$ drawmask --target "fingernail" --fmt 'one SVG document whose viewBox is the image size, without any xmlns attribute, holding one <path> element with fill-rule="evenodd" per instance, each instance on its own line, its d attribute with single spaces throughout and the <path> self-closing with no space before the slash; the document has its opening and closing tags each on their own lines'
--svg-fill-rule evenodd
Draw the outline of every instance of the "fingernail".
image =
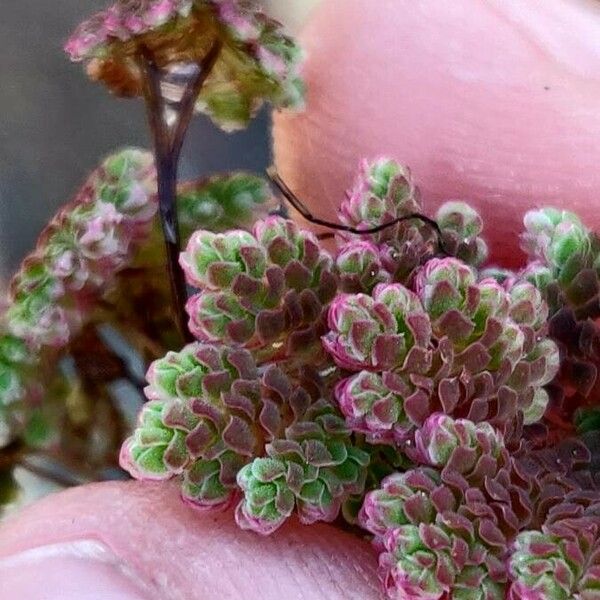
<svg viewBox="0 0 600 600">
<path fill-rule="evenodd" d="M 0 560 L 0 600 L 99 600 L 151 600 L 155 597 L 120 559 L 104 545 L 94 540 L 79 540 L 71 542 L 44 546 L 22 552 Z"/>
</svg>

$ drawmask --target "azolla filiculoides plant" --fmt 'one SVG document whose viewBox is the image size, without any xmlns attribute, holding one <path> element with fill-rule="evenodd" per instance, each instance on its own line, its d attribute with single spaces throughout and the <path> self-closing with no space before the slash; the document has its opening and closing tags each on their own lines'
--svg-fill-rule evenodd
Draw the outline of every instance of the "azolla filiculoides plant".
<svg viewBox="0 0 600 600">
<path fill-rule="evenodd" d="M 383 593 L 390 599 L 441 600 L 592 599 L 600 597 L 600 489 L 595 469 L 600 413 L 597 379 L 600 362 L 600 241 L 576 215 L 549 207 L 527 213 L 520 243 L 529 260 L 519 272 L 489 266 L 481 216 L 465 202 L 450 201 L 428 216 L 409 169 L 386 157 L 362 161 L 357 179 L 340 204 L 338 223 L 321 221 L 272 170 L 271 179 L 302 218 L 330 227 L 333 245 L 288 219 L 264 180 L 241 172 L 178 185 L 176 165 L 192 113 L 204 113 L 225 131 L 245 126 L 264 101 L 291 109 L 302 105 L 299 47 L 249 0 L 120 0 L 79 27 L 66 46 L 72 60 L 84 62 L 89 76 L 119 96 L 145 98 L 155 154 L 128 148 L 106 159 L 72 202 L 53 219 L 13 280 L 0 326 L 0 444 L 18 461 L 28 444 L 40 448 L 71 430 L 63 424 L 74 423 L 83 431 L 89 414 L 98 414 L 111 383 L 127 379 L 136 395 L 145 394 L 134 430 L 107 417 L 94 439 L 118 432 L 119 458 L 123 470 L 140 480 L 179 480 L 183 501 L 200 510 L 231 509 L 240 528 L 269 536 L 293 517 L 308 525 L 323 520 L 371 539 L 379 560 Z M 143 382 L 124 346 L 139 352 L 149 369 Z M 15 488 L 6 461 L 0 463 L 6 490 Z"/>
<path fill-rule="evenodd" d="M 238 526 L 267 536 L 294 514 L 306 525 L 320 520 L 364 529 L 380 555 L 381 578 L 388 598 L 591 598 L 598 581 L 594 560 L 598 546 L 598 494 L 586 437 L 577 435 L 582 421 L 591 429 L 593 418 L 572 408 L 570 421 L 563 415 L 565 401 L 586 395 L 562 384 L 578 351 L 592 365 L 595 356 L 559 337 L 557 325 L 566 313 L 579 329 L 594 331 L 593 304 L 577 295 L 572 276 L 561 275 L 572 265 L 576 275 L 596 282 L 595 237 L 575 216 L 549 209 L 528 213 L 522 241 L 532 260 L 520 273 L 482 268 L 487 253 L 480 216 L 464 202 L 443 204 L 435 218 L 439 231 L 420 218 L 398 219 L 424 210 L 408 169 L 386 158 L 363 163 L 357 182 L 340 206 L 340 223 L 367 230 L 390 224 L 373 234 L 341 233 L 336 252 L 328 252 L 312 233 L 277 215 L 258 221 L 252 231 L 232 230 L 217 234 L 203 230 L 194 233 L 180 259 L 189 284 L 197 290 L 188 301 L 189 326 L 197 341 L 154 362 L 148 374 L 147 399 L 136 429 L 121 449 L 121 465 L 137 478 L 153 480 L 180 479 L 183 499 L 200 510 L 234 506 Z"/>
</svg>

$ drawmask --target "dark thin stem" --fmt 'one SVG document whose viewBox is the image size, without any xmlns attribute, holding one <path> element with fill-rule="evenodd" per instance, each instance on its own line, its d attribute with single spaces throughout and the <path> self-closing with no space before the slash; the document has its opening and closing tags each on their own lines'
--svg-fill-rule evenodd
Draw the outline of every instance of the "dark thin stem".
<svg viewBox="0 0 600 600">
<path fill-rule="evenodd" d="M 177 322 L 177 326 L 183 339 L 187 341 L 190 337 L 188 332 L 185 306 L 187 299 L 187 289 L 184 276 L 179 264 L 180 243 L 177 214 L 175 207 L 176 199 L 176 187 L 177 163 L 174 159 L 170 146 L 169 133 L 165 120 L 164 107 L 161 90 L 160 73 L 154 62 L 148 56 L 144 56 L 141 61 L 144 77 L 145 88 L 144 92 L 148 117 L 154 148 L 158 187 L 159 209 L 165 245 L 168 271 L 174 310 Z"/>
<path fill-rule="evenodd" d="M 223 45 L 220 41 L 216 41 L 200 65 L 197 73 L 187 84 L 175 115 L 175 123 L 171 128 L 167 125 L 165 112 L 166 108 L 161 89 L 161 73 L 148 51 L 141 56 L 140 63 L 144 79 L 144 91 L 150 128 L 153 140 L 158 184 L 159 209 L 165 242 L 169 277 L 173 302 L 178 328 L 183 339 L 189 342 L 193 339 L 188 329 L 185 308 L 187 300 L 187 288 L 183 272 L 179 264 L 180 246 L 179 226 L 176 205 L 178 164 L 181 150 L 193 113 L 194 105 L 203 85 L 213 68 Z"/>
<path fill-rule="evenodd" d="M 352 233 L 358 235 L 369 235 L 381 232 L 399 223 L 411 220 L 419 220 L 428 225 L 436 234 L 439 250 L 446 255 L 450 255 L 444 245 L 442 232 L 437 222 L 429 217 L 420 213 L 411 213 L 371 228 L 364 229 L 360 229 L 340 223 L 331 222 L 315 216 L 311 212 L 282 179 L 274 168 L 275 167 L 271 167 L 266 171 L 269 178 L 279 190 L 294 209 L 304 218 L 308 221 L 314 224 L 323 226 L 334 230 Z"/>
<path fill-rule="evenodd" d="M 206 80 L 212 71 L 217 61 L 223 46 L 222 41 L 217 39 L 213 44 L 205 57 L 202 61 L 199 69 L 196 74 L 189 82 L 179 103 L 179 117 L 177 125 L 173 135 L 172 144 L 172 151 L 178 160 L 185 137 L 193 114 L 195 103 Z"/>
<path fill-rule="evenodd" d="M 163 233 L 165 241 L 169 276 L 173 301 L 179 330 L 183 338 L 188 342 L 192 339 L 188 331 L 185 307 L 187 300 L 187 288 L 183 272 L 179 265 L 180 241 L 176 201 L 177 165 L 170 153 L 156 155 L 157 169 L 159 203 Z"/>
</svg>

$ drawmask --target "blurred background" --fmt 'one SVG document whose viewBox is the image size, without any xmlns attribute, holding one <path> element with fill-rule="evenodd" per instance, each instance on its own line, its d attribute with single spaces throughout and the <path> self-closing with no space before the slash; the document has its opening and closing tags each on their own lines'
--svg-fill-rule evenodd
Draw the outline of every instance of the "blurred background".
<svg viewBox="0 0 600 600">
<path fill-rule="evenodd" d="M 4 2 L 0 24 L 0 221 L 0 281 L 8 277 L 22 256 L 30 250 L 44 224 L 60 205 L 66 202 L 104 155 L 122 145 L 149 145 L 142 101 L 117 99 L 110 96 L 103 86 L 88 81 L 80 65 L 70 63 L 62 49 L 64 41 L 80 20 L 108 4 L 103 0 L 21 0 Z M 180 174 L 185 179 L 211 172 L 237 168 L 261 171 L 269 161 L 268 114 L 264 111 L 245 132 L 232 135 L 223 134 L 202 117 L 194 120 L 184 151 Z"/>
</svg>

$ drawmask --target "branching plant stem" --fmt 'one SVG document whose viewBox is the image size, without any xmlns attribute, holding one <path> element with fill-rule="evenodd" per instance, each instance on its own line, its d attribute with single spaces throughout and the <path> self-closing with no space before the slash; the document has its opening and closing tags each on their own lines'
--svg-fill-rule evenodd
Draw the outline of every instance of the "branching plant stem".
<svg viewBox="0 0 600 600">
<path fill-rule="evenodd" d="M 142 53 L 140 60 L 144 81 L 144 94 L 154 149 L 158 184 L 159 209 L 166 249 L 167 264 L 171 289 L 173 307 L 179 330 L 184 341 L 191 341 L 192 337 L 188 330 L 185 309 L 187 298 L 187 290 L 184 275 L 179 265 L 180 241 L 179 227 L 176 206 L 177 176 L 180 154 L 193 113 L 195 103 L 206 80 L 214 67 L 223 44 L 217 39 L 195 72 L 188 80 L 182 96 L 175 111 L 175 120 L 171 125 L 167 120 L 167 108 L 161 87 L 162 72 L 157 66 L 149 52 Z"/>
</svg>

